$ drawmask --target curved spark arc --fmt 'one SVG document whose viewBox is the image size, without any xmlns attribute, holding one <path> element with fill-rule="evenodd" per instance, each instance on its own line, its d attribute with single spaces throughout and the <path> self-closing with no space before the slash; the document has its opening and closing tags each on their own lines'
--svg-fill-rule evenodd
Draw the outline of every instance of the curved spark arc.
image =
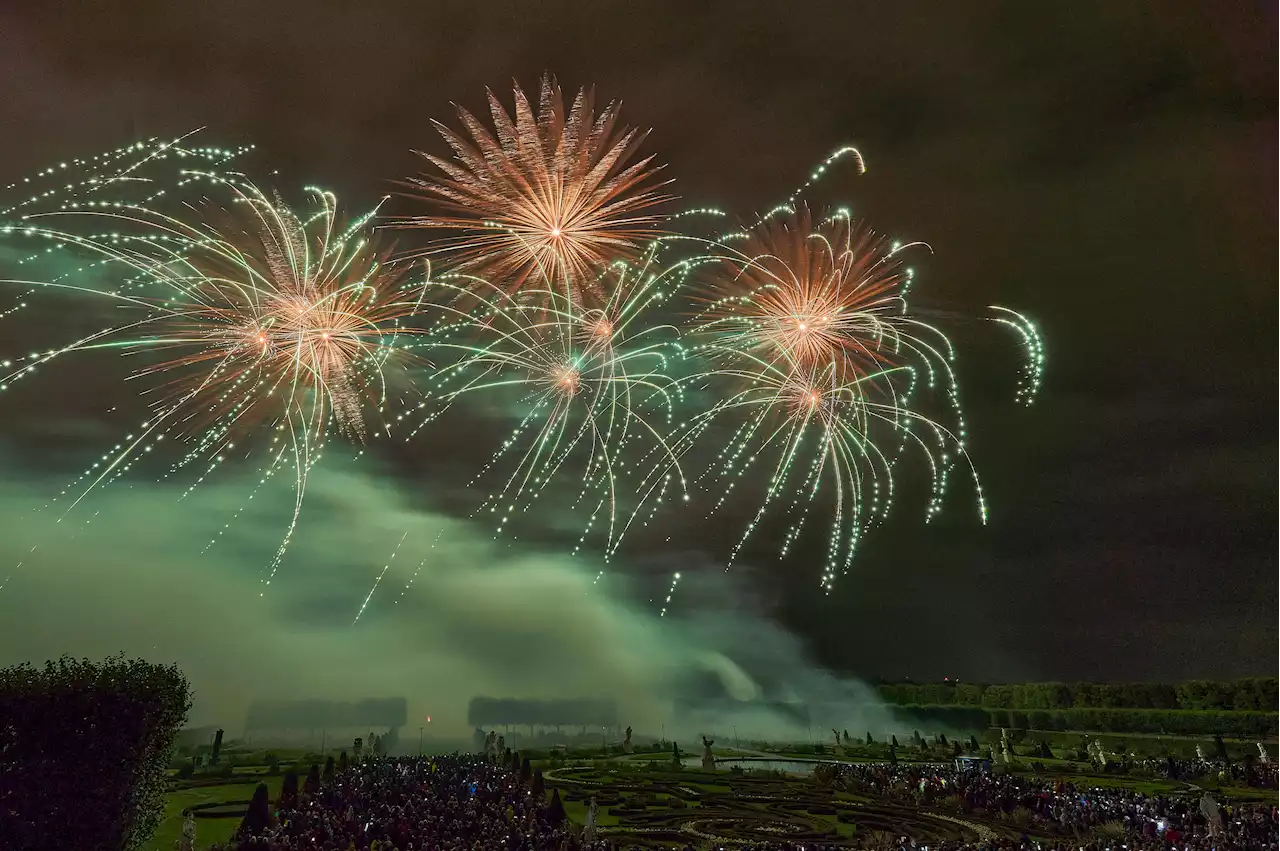
<svg viewBox="0 0 1280 851">
<path fill-rule="evenodd" d="M 455 154 L 452 160 L 421 153 L 441 174 L 409 181 L 451 215 L 412 217 L 403 226 L 457 232 L 438 241 L 428 252 L 450 254 L 461 262 L 460 268 L 490 281 L 503 281 L 508 292 L 545 288 L 545 281 L 555 281 L 575 298 L 608 299 L 608 294 L 589 290 L 598 270 L 617 260 L 635 261 L 643 252 L 643 246 L 659 234 L 664 217 L 648 211 L 671 199 L 653 182 L 660 167 L 652 165 L 652 156 L 633 160 L 647 133 L 618 127 L 618 104 L 611 103 L 595 116 L 593 92 L 580 89 L 567 112 L 559 85 L 549 76 L 542 77 L 537 113 L 520 87 L 514 86 L 514 119 L 492 92 L 487 93 L 494 131 L 490 131 L 467 110 L 457 109 L 470 141 L 437 123 L 436 127 Z"/>
<path fill-rule="evenodd" d="M 389 266 L 387 252 L 363 237 L 371 212 L 340 228 L 337 198 L 312 188 L 310 206 L 301 215 L 244 179 L 204 173 L 196 175 L 229 192 L 230 202 L 221 208 L 207 199 L 196 221 L 131 204 L 93 204 L 28 219 L 35 222 L 50 217 L 102 220 L 141 232 L 137 239 L 103 241 L 28 224 L 24 230 L 98 254 L 135 272 L 157 296 L 58 284 L 47 286 L 91 293 L 144 313 L 142 318 L 114 325 L 47 353 L 7 377 L 6 385 L 62 354 L 111 347 L 148 360 L 129 380 L 167 379 L 143 392 L 158 396 L 140 434 L 94 465 L 95 475 L 68 508 L 68 512 L 98 486 L 126 473 L 137 457 L 171 435 L 192 447 L 166 474 L 203 458 L 209 462 L 197 485 L 219 464 L 237 439 L 266 431 L 280 447 L 271 451 L 259 487 L 289 460 L 294 470 L 294 507 L 288 529 L 270 564 L 266 585 L 275 575 L 298 523 L 310 469 L 317 463 L 332 432 L 359 441 L 367 440 L 364 411 L 369 402 L 381 412 L 388 398 L 387 368 L 392 358 L 404 358 L 399 335 L 417 333 L 402 322 L 421 311 L 424 288 L 404 285 L 405 268 Z"/>
</svg>

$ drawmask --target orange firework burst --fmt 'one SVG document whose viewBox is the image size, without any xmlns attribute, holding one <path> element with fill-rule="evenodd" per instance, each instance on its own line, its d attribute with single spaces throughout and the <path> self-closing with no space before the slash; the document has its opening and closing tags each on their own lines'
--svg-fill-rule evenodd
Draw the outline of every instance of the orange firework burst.
<svg viewBox="0 0 1280 851">
<path fill-rule="evenodd" d="M 273 203 L 252 186 L 239 188 L 226 225 L 190 234 L 198 249 L 160 274 L 177 291 L 157 320 L 163 332 L 155 342 L 159 348 L 191 348 L 190 352 L 152 366 L 145 372 L 177 374 L 172 390 L 184 405 L 206 410 L 217 418 L 231 415 L 242 426 L 265 417 L 305 415 L 312 433 L 321 436 L 330 417 L 340 433 L 362 439 L 366 436 L 363 412 L 365 401 L 386 395 L 384 366 L 393 352 L 395 336 L 412 333 L 399 322 L 417 311 L 420 300 L 402 289 L 405 268 L 388 265 L 388 252 L 361 238 L 356 230 L 340 231 L 335 198 L 317 191 L 318 208 L 306 223 L 280 202 Z"/>
<path fill-rule="evenodd" d="M 846 377 L 867 373 L 885 362 L 884 350 L 897 348 L 902 320 L 902 297 L 908 277 L 893 245 L 842 213 L 816 224 L 806 208 L 784 218 L 766 220 L 750 232 L 740 252 L 726 258 L 713 282 L 704 328 L 726 335 L 737 347 L 773 362 L 790 364 L 796 370 L 812 373 L 830 365 Z"/>
<path fill-rule="evenodd" d="M 592 290 L 602 264 L 636 257 L 642 243 L 658 235 L 661 217 L 646 211 L 669 199 L 652 181 L 660 167 L 651 165 L 652 156 L 631 162 L 647 133 L 617 127 L 618 107 L 612 103 L 595 116 L 592 92 L 580 89 L 567 113 L 560 87 L 549 76 L 542 79 L 537 116 L 523 91 L 516 84 L 514 121 L 490 90 L 488 96 L 496 137 L 465 109 L 457 109 L 472 143 L 437 122 L 439 131 L 455 153 L 456 161 L 421 154 L 444 174 L 410 181 L 436 198 L 453 217 L 418 217 L 408 220 L 411 226 L 464 231 L 444 243 L 466 266 L 511 292 L 566 284 L 576 297 Z"/>
</svg>

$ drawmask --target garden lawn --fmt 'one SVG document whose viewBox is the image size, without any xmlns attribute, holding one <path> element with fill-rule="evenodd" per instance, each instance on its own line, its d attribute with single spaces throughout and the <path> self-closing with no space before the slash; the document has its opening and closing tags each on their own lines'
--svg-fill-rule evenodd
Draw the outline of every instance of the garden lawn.
<svg viewBox="0 0 1280 851">
<path fill-rule="evenodd" d="M 252 796 L 257 783 L 231 783 L 223 785 L 174 790 L 167 795 L 164 817 L 152 838 L 141 846 L 146 851 L 172 851 L 173 843 L 181 837 L 183 810 L 194 805 L 214 802 L 242 800 L 247 802 Z M 198 849 L 208 848 L 213 842 L 226 842 L 239 825 L 239 818 L 196 818 Z M 277 799 L 283 782 L 283 776 L 269 776 L 262 779 L 268 784 L 270 797 L 273 802 Z"/>
</svg>

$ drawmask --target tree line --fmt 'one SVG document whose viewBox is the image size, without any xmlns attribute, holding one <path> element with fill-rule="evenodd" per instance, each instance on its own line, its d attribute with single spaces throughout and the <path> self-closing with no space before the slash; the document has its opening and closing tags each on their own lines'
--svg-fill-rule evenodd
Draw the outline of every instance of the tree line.
<svg viewBox="0 0 1280 851">
<path fill-rule="evenodd" d="M 1099 683 L 1034 683 L 989 685 L 965 683 L 899 683 L 878 685 L 879 696 L 887 703 L 904 706 L 963 706 L 990 709 L 1029 710 L 1137 709 L 1229 712 L 1276 712 L 1280 682 L 1276 677 L 1257 677 L 1225 681 L 1193 680 L 1172 684 L 1148 683 L 1109 684 Z"/>
</svg>

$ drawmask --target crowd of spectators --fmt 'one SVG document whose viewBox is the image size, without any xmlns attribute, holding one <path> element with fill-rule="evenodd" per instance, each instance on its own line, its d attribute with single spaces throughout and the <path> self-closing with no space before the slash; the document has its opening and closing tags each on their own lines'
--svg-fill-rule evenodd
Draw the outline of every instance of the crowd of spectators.
<svg viewBox="0 0 1280 851">
<path fill-rule="evenodd" d="M 603 851 L 631 847 L 624 836 L 597 840 L 587 838 L 566 819 L 557 795 L 551 805 L 523 773 L 476 756 L 451 756 L 371 759 L 352 765 L 270 810 L 263 789 L 232 844 L 234 851 Z M 1059 781 L 957 768 L 948 764 L 866 763 L 841 765 L 836 779 L 848 790 L 986 822 L 998 820 L 1024 834 L 1020 840 L 991 838 L 975 843 L 946 842 L 928 846 L 932 851 L 1277 851 L 1277 811 L 1275 805 L 1218 805 L 1197 794 L 1152 796 L 1117 787 L 1087 789 Z M 739 844 L 734 845 L 769 851 L 825 851 L 848 845 L 779 843 Z M 910 838 L 864 837 L 863 846 L 888 850 L 926 847 Z M 1059 836 L 1060 841 L 1031 841 L 1027 836 Z"/>
<path fill-rule="evenodd" d="M 868 763 L 841 765 L 840 778 L 847 789 L 927 807 L 1000 820 L 1037 835 L 1054 834 L 1072 838 L 1069 848 L 1079 849 L 1101 832 L 1115 833 L 1113 847 L 1135 849 L 1174 847 L 1178 849 L 1246 849 L 1250 851 L 1271 851 L 1277 848 L 1277 808 L 1273 805 L 1219 804 L 1206 795 L 1193 793 L 1176 795 L 1145 795 L 1131 789 L 1113 786 L 1085 788 L 1060 780 L 960 768 L 947 764 Z"/>
<path fill-rule="evenodd" d="M 574 836 L 562 810 L 554 811 L 516 773 L 476 756 L 446 756 L 366 760 L 341 771 L 312 794 L 300 793 L 296 804 L 255 816 L 252 807 L 232 846 L 238 851 L 487 851 L 494 848 L 509 851 L 605 851 L 607 843 L 587 843 Z"/>
</svg>

